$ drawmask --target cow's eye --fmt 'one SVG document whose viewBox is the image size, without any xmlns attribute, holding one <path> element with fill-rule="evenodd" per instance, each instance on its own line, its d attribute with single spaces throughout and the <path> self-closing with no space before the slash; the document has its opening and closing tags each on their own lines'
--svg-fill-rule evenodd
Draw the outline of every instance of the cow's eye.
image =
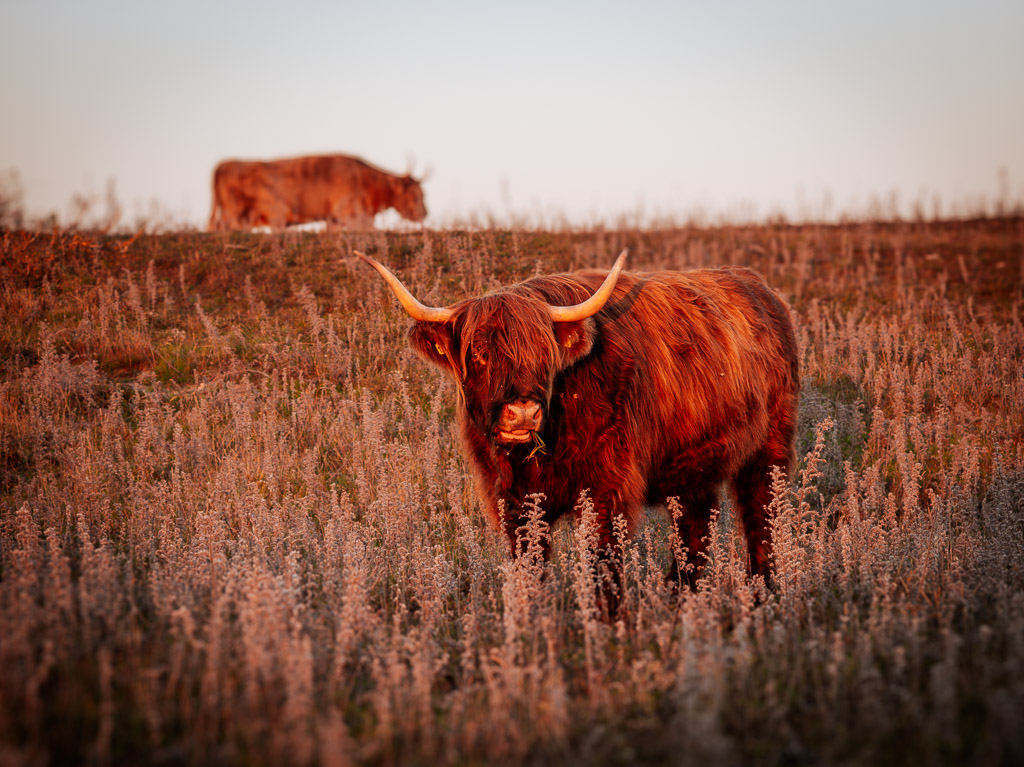
<svg viewBox="0 0 1024 767">
<path fill-rule="evenodd" d="M 472 352 L 472 359 L 474 363 L 480 366 L 486 366 L 486 360 L 485 356 L 481 353 L 477 352 Z"/>
</svg>

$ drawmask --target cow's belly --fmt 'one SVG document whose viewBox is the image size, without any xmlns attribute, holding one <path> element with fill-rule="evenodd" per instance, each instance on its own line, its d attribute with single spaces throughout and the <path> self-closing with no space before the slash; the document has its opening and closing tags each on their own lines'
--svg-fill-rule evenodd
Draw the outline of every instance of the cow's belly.
<svg viewBox="0 0 1024 767">
<path fill-rule="evenodd" d="M 706 494 L 734 476 L 750 457 L 760 450 L 767 436 L 766 419 L 755 417 L 726 425 L 715 433 L 669 448 L 660 460 L 653 465 L 648 473 L 647 504 L 661 504 L 669 497 L 693 497 Z"/>
</svg>

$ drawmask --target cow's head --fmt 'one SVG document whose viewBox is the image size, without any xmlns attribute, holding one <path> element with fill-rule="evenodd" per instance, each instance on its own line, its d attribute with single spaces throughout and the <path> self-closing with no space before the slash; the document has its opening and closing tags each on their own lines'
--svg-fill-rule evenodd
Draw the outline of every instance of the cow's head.
<svg viewBox="0 0 1024 767">
<path fill-rule="evenodd" d="M 393 177 L 391 185 L 392 197 L 392 205 L 404 218 L 416 222 L 422 222 L 427 214 L 420 181 L 410 175 L 406 175 Z"/>
<path fill-rule="evenodd" d="M 545 428 L 556 374 L 592 352 L 596 331 L 593 318 L 610 297 L 627 256 L 624 250 L 597 291 L 582 303 L 570 306 L 552 306 L 526 284 L 468 299 L 448 307 L 423 306 L 388 269 L 361 253 L 356 253 L 380 273 L 416 324 L 408 331 L 411 345 L 425 358 L 446 370 L 456 381 L 469 417 L 494 444 L 511 445 L 532 443 Z"/>
</svg>

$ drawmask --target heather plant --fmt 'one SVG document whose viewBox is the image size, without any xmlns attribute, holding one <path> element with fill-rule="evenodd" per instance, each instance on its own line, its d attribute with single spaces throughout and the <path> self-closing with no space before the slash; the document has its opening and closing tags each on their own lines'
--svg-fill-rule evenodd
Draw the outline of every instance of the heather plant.
<svg viewBox="0 0 1024 767">
<path fill-rule="evenodd" d="M 1024 442 L 1023 230 L 1019 219 L 913 224 L 557 232 L 515 230 L 348 234 L 96 236 L 85 233 L 3 233 L 0 403 L 0 756 L 5 763 L 339 764 L 584 762 L 589 763 L 1015 763 L 1024 753 Z M 482 513 L 458 440 L 451 385 L 409 351 L 406 316 L 348 256 L 353 248 L 380 255 L 426 301 L 439 304 L 540 272 L 606 265 L 626 245 L 638 270 L 744 264 L 757 269 L 791 302 L 801 345 L 803 386 L 795 472 L 773 476 L 774 582 L 748 577 L 743 539 L 725 496 L 712 524 L 705 559 L 693 562 L 668 523 L 680 504 L 650 510 L 631 538 L 618 528 L 619 611 L 610 619 L 599 597 L 607 572 L 595 554 L 594 504 L 583 493 L 573 518 L 547 529 L 541 490 L 530 499 L 516 559 Z"/>
</svg>

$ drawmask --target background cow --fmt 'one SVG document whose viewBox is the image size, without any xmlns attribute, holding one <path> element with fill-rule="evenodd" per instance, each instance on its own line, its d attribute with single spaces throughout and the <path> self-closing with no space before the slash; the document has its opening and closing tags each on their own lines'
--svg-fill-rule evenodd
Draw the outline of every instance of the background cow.
<svg viewBox="0 0 1024 767">
<path fill-rule="evenodd" d="M 340 155 L 302 157 L 270 161 L 224 161 L 215 168 L 213 179 L 213 196 L 209 230 L 248 229 L 259 226 L 281 229 L 288 225 L 321 220 L 350 229 L 371 229 L 376 214 L 392 208 L 405 218 L 419 223 L 427 216 L 420 182 L 408 174 L 400 176 L 379 169 L 358 158 Z"/>
<path fill-rule="evenodd" d="M 631 532 L 643 507 L 677 496 L 685 512 L 675 523 L 691 564 L 701 565 L 711 513 L 723 483 L 730 483 L 744 529 L 752 572 L 769 577 L 770 531 L 766 515 L 772 466 L 791 467 L 798 401 L 798 350 L 787 307 L 755 272 L 742 268 L 644 274 L 622 273 L 625 251 L 609 273 L 590 271 L 539 277 L 443 308 L 423 306 L 385 267 L 358 253 L 382 275 L 416 323 L 409 331 L 410 342 L 421 355 L 451 374 L 459 390 L 457 419 L 487 512 L 506 531 L 515 554 L 524 498 L 542 491 L 547 523 L 573 511 L 582 491 L 589 491 L 597 512 L 601 553 L 607 558 L 615 552 L 614 519 L 624 517 Z M 605 593 L 612 610 L 614 593 Z"/>
</svg>

